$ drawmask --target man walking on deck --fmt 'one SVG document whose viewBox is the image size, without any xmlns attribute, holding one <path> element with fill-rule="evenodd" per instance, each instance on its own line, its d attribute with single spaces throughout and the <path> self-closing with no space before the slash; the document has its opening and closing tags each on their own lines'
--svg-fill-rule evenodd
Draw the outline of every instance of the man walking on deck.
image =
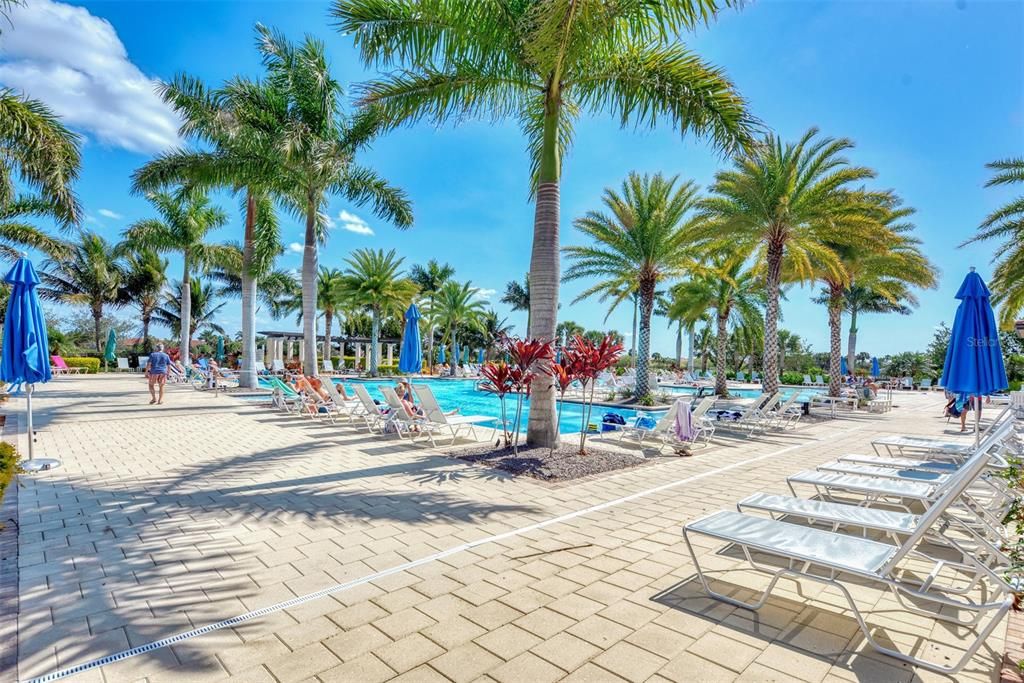
<svg viewBox="0 0 1024 683">
<path fill-rule="evenodd" d="M 151 399 L 150 404 L 163 404 L 164 393 L 168 370 L 171 360 L 168 354 L 164 353 L 164 346 L 162 343 L 157 345 L 155 352 L 150 355 L 146 368 L 146 373 Z M 159 397 L 157 394 L 156 387 L 159 386 Z"/>
</svg>

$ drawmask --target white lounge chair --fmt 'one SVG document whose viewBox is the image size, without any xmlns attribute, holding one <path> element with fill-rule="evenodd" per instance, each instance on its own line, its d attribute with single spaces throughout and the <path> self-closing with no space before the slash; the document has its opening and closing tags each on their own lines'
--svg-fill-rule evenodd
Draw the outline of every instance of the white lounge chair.
<svg viewBox="0 0 1024 683">
<path fill-rule="evenodd" d="M 138 372 L 145 372 L 147 366 L 149 361 L 149 356 L 148 355 L 144 356 L 138 356 Z"/>
<path fill-rule="evenodd" d="M 453 443 L 463 430 L 468 430 L 474 440 L 478 439 L 474 427 L 487 423 L 495 424 L 496 418 L 483 415 L 449 415 L 444 412 L 437 401 L 430 387 L 425 384 L 412 384 L 412 389 L 419 401 L 426 419 L 439 427 L 446 428 L 451 434 Z"/>
<path fill-rule="evenodd" d="M 375 403 L 367 391 L 364 385 L 360 383 L 355 383 L 353 388 L 363 408 L 363 412 L 353 415 L 363 419 L 367 427 L 368 431 L 373 432 L 378 429 L 383 431 L 383 426 L 389 413 L 389 410 Z"/>
<path fill-rule="evenodd" d="M 802 409 L 796 404 L 800 397 L 799 391 L 793 391 L 787 399 L 779 404 L 777 408 L 767 416 L 769 420 L 769 427 L 783 430 L 792 427 L 798 422 L 802 415 Z"/>
<path fill-rule="evenodd" d="M 327 375 L 333 375 L 337 374 L 332 361 L 328 358 L 324 358 L 322 362 L 322 372 Z"/>
<path fill-rule="evenodd" d="M 930 378 L 923 378 L 918 385 L 918 389 L 927 391 L 931 389 L 933 380 Z"/>
<path fill-rule="evenodd" d="M 282 359 L 273 359 L 270 370 L 271 374 L 284 374 L 286 370 Z"/>
<path fill-rule="evenodd" d="M 674 402 L 666 413 L 658 419 L 653 427 L 644 427 L 638 426 L 641 416 L 635 417 L 633 425 L 624 425 L 619 431 L 619 441 L 627 440 L 635 442 L 642 447 L 649 442 L 659 442 L 658 451 L 662 452 L 667 444 L 667 435 L 674 429 L 676 414 L 684 400 L 680 398 Z"/>
<path fill-rule="evenodd" d="M 826 386 L 826 383 L 822 375 L 818 374 L 819 375 L 815 375 L 814 381 L 814 385 L 821 387 Z"/>
<path fill-rule="evenodd" d="M 322 385 L 329 396 L 331 400 L 331 407 L 334 412 L 339 415 L 347 418 L 350 422 L 354 420 L 359 412 L 363 409 L 359 399 L 347 399 L 341 395 L 333 381 L 329 379 L 322 379 Z"/>
<path fill-rule="evenodd" d="M 116 368 L 117 372 L 132 372 L 132 368 L 130 367 L 128 358 L 124 357 L 116 357 Z"/>
<path fill-rule="evenodd" d="M 991 435 L 964 469 L 921 516 L 882 518 L 871 513 L 850 518 L 849 524 L 895 531 L 903 537 L 902 543 L 894 544 L 725 510 L 684 525 L 683 535 L 705 592 L 720 601 L 755 611 L 765 604 L 779 578 L 787 576 L 819 582 L 838 589 L 846 599 L 867 642 L 878 651 L 923 668 L 943 673 L 958 673 L 998 625 L 1014 602 L 1013 590 L 998 571 L 965 551 L 961 563 L 933 560 L 933 571 L 921 571 L 916 564 L 908 574 L 905 561 L 912 556 L 917 564 L 930 558 L 917 550 L 925 541 L 940 535 L 952 548 L 962 548 L 960 541 L 951 534 L 948 525 L 958 519 L 945 513 L 961 497 L 987 464 L 987 450 L 997 445 L 996 435 Z M 864 580 L 888 587 L 906 611 L 978 630 L 963 656 L 950 664 L 937 663 L 884 646 L 875 639 L 875 631 L 867 625 L 848 583 L 858 584 Z M 749 603 L 712 590 L 691 543 L 691 535 L 705 536 L 740 547 L 751 568 L 770 575 L 770 582 L 758 599 Z M 939 584 L 938 577 L 948 568 L 971 579 L 969 585 L 984 583 L 983 597 L 975 602 L 965 593 L 958 594 Z M 790 514 L 818 519 L 844 515 L 846 508 L 828 506 L 813 510 L 793 510 Z M 763 562 L 764 554 L 781 562 L 782 566 Z M 963 612 L 974 616 L 960 618 Z M 927 576 L 923 581 L 914 576 Z"/>
<path fill-rule="evenodd" d="M 411 412 L 398 396 L 393 387 L 386 385 L 378 385 L 379 390 L 390 408 L 385 424 L 393 428 L 399 438 L 404 439 L 404 434 L 408 434 L 414 442 L 417 435 L 425 436 L 430 442 L 432 446 L 437 446 L 432 434 L 438 427 L 425 417 Z"/>
<path fill-rule="evenodd" d="M 748 437 L 759 431 L 763 431 L 771 422 L 766 413 L 778 403 L 780 395 L 778 391 L 773 394 L 763 393 L 747 406 L 736 411 L 741 413 L 737 419 L 722 419 L 719 412 L 715 418 L 717 426 L 726 430 L 745 431 Z"/>
<path fill-rule="evenodd" d="M 803 385 L 806 386 L 814 386 L 814 383 L 811 378 L 810 375 L 806 374 L 804 375 L 803 376 Z"/>
</svg>

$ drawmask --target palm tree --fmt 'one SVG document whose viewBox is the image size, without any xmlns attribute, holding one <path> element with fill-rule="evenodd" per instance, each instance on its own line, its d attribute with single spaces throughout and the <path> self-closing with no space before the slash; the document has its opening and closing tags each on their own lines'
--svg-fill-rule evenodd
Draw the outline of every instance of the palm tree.
<svg viewBox="0 0 1024 683">
<path fill-rule="evenodd" d="M 498 314 L 493 310 L 489 308 L 482 316 L 480 320 L 480 326 L 484 342 L 485 356 L 486 357 L 487 352 L 497 348 L 500 341 L 510 335 L 512 328 L 506 318 L 499 318 Z"/>
<path fill-rule="evenodd" d="M 761 328 L 762 316 L 761 312 L 765 305 L 763 281 L 754 270 L 745 267 L 746 260 L 742 253 L 721 253 L 712 255 L 700 270 L 672 289 L 672 304 L 668 311 L 670 318 L 696 322 L 704 313 L 713 311 L 717 325 L 715 358 L 716 362 L 716 377 L 715 392 L 722 396 L 728 395 L 726 359 L 730 325 L 734 331 L 742 331 L 747 338 Z"/>
<path fill-rule="evenodd" d="M 410 270 L 410 278 L 417 286 L 422 296 L 427 298 L 428 309 L 433 307 L 436 294 L 444 283 L 453 277 L 455 272 L 453 267 L 446 263 L 442 265 L 434 259 L 430 259 L 425 267 L 415 263 Z M 433 321 L 429 323 L 428 342 L 428 366 L 432 375 L 434 352 L 434 341 L 435 331 Z"/>
<path fill-rule="evenodd" d="M 138 221 L 124 231 L 123 236 L 130 248 L 151 250 L 158 253 L 181 253 L 183 264 L 182 286 L 177 290 L 182 296 L 179 309 L 185 324 L 180 326 L 180 360 L 188 367 L 192 326 L 189 321 L 191 315 L 190 298 L 183 294 L 191 290 L 190 281 L 194 271 L 205 272 L 214 267 L 228 265 L 236 258 L 237 248 L 227 245 L 206 243 L 209 232 L 226 225 L 227 215 L 198 190 L 183 189 L 173 193 L 163 192 L 150 193 L 147 197 L 161 217 Z"/>
<path fill-rule="evenodd" d="M 352 304 L 369 310 L 372 317 L 369 372 L 370 376 L 376 376 L 378 369 L 378 350 L 382 317 L 388 315 L 401 315 L 418 292 L 416 286 L 410 279 L 404 277 L 401 267 L 404 259 L 396 256 L 395 249 L 387 252 L 381 250 L 359 249 L 352 252 L 345 261 L 347 265 L 340 284 L 341 295 Z M 303 315 L 305 315 L 306 300 L 304 295 Z"/>
<path fill-rule="evenodd" d="M 505 292 L 501 298 L 500 302 L 510 306 L 511 310 L 516 311 L 527 311 L 527 337 L 531 328 L 530 278 L 527 272 L 522 283 L 518 281 L 511 281 L 506 284 Z"/>
<path fill-rule="evenodd" d="M 853 201 L 850 186 L 875 176 L 871 169 L 851 165 L 841 154 L 854 145 L 847 139 L 819 138 L 817 129 L 811 128 L 795 143 L 784 143 L 772 134 L 749 154 L 734 156 L 732 168 L 718 172 L 709 197 L 703 203 L 705 216 L 704 235 L 726 241 L 738 251 L 755 252 L 764 270 L 765 291 L 767 296 L 764 335 L 764 391 L 776 392 L 779 382 L 778 319 L 782 281 L 811 281 L 822 272 L 839 273 L 843 271 L 842 261 L 830 245 L 866 243 L 877 229 L 878 221 L 864 208 L 870 197 L 865 195 L 865 202 Z"/>
<path fill-rule="evenodd" d="M 438 123 L 473 117 L 516 118 L 524 132 L 531 158 L 532 188 L 536 202 L 530 271 L 532 288 L 528 337 L 553 340 L 557 319 L 560 272 L 558 233 L 561 160 L 572 140 L 575 121 L 583 111 L 619 117 L 623 126 L 652 126 L 666 118 L 676 130 L 709 137 L 717 147 L 729 153 L 748 143 L 754 124 L 743 101 L 721 70 L 704 62 L 680 43 L 678 35 L 716 16 L 717 4 L 707 0 L 595 3 L 573 1 L 471 2 L 443 0 L 411 6 L 404 0 L 335 0 L 332 10 L 342 32 L 353 35 L 365 63 L 388 67 L 401 60 L 403 69 L 362 87 L 362 103 L 379 106 L 388 123 L 413 122 L 426 118 Z M 554 385 L 543 371 L 532 389 L 527 442 L 548 448 L 558 442 Z"/>
<path fill-rule="evenodd" d="M 147 353 L 152 350 L 149 332 L 152 318 L 160 303 L 161 294 L 167 281 L 166 272 L 169 262 L 151 250 L 144 249 L 130 252 L 125 257 L 126 271 L 120 297 L 128 303 L 132 303 L 138 308 L 142 325 L 143 349 Z"/>
<path fill-rule="evenodd" d="M 634 290 L 637 294 L 639 309 L 639 334 L 637 359 L 636 395 L 639 400 L 649 397 L 650 326 L 657 288 L 660 283 L 681 276 L 692 262 L 683 246 L 690 238 L 691 221 L 686 216 L 696 204 L 697 188 L 690 180 L 677 186 L 677 177 L 667 179 L 660 174 L 652 176 L 631 173 L 618 192 L 609 188 L 605 190 L 603 200 L 607 213 L 592 210 L 573 224 L 592 242 L 592 246 L 570 246 L 563 249 L 572 263 L 565 272 L 565 281 L 594 276 L 600 281 L 579 295 L 573 303 L 597 294 L 614 297 L 612 309 Z"/>
<path fill-rule="evenodd" d="M 224 328 L 215 322 L 214 318 L 226 304 L 222 302 L 215 305 L 215 301 L 219 294 L 211 282 L 204 283 L 197 277 L 190 279 L 188 284 L 190 296 L 184 297 L 185 287 L 181 281 L 175 281 L 169 289 L 165 291 L 162 304 L 155 310 L 154 317 L 160 323 L 168 327 L 172 333 L 184 339 L 182 319 L 188 320 L 188 337 L 190 341 L 194 336 L 206 330 L 222 335 L 226 333 Z M 189 301 L 185 308 L 181 305 L 183 301 Z M 187 307 L 187 311 L 182 310 Z"/>
<path fill-rule="evenodd" d="M 356 153 L 365 148 L 381 129 L 382 120 L 377 109 L 367 108 L 352 117 L 342 116 L 340 109 L 342 86 L 330 75 L 323 44 L 309 36 L 299 45 L 291 44 L 280 34 L 258 25 L 259 48 L 267 71 L 266 88 L 255 86 L 242 88 L 252 100 L 252 107 L 274 118 L 276 128 L 282 132 L 276 143 L 280 155 L 273 167 L 278 183 L 294 201 L 296 211 L 305 218 L 302 276 L 303 324 L 305 352 L 304 371 L 307 375 L 317 375 L 316 325 L 318 261 L 318 248 L 327 238 L 327 225 L 323 212 L 331 195 L 340 195 L 357 206 L 372 204 L 374 213 L 403 229 L 412 225 L 411 204 L 403 191 L 390 185 L 373 170 L 355 163 Z"/>
<path fill-rule="evenodd" d="M 6 220 L 13 215 L 11 205 L 20 202 L 33 202 L 39 210 L 31 213 L 45 212 L 65 226 L 78 223 L 81 211 L 71 186 L 78 176 L 81 161 L 79 147 L 80 137 L 66 128 L 54 114 L 41 102 L 24 97 L 4 87 L 0 92 L 0 156 L 3 160 L 0 176 L 0 212 Z M 21 186 L 27 188 L 31 195 L 16 197 L 15 177 Z"/>
<path fill-rule="evenodd" d="M 785 361 L 787 353 L 798 354 L 803 353 L 803 343 L 799 335 L 791 331 L 784 329 L 778 329 L 779 353 L 779 365 L 780 373 L 786 372 L 786 366 Z"/>
<path fill-rule="evenodd" d="M 257 379 L 255 364 L 256 341 L 255 326 L 256 302 L 261 296 L 264 280 L 270 277 L 274 261 L 282 250 L 274 200 L 278 199 L 293 209 L 296 201 L 290 195 L 292 188 L 281 186 L 277 165 L 281 155 L 279 140 L 284 134 L 275 115 L 263 105 L 273 99 L 267 85 L 237 80 L 230 81 L 220 89 L 211 91 L 200 80 L 181 74 L 160 87 L 162 97 L 182 117 L 181 135 L 209 149 L 178 149 L 160 155 L 135 172 L 133 188 L 135 192 L 150 192 L 181 183 L 204 188 L 223 187 L 243 196 L 244 228 L 239 272 L 242 315 L 242 366 L 239 378 L 240 387 L 255 387 Z"/>
<path fill-rule="evenodd" d="M 330 358 L 332 347 L 332 329 L 335 316 L 339 314 L 348 301 L 343 284 L 344 276 L 340 270 L 321 267 L 318 275 L 317 286 L 317 300 L 319 309 L 323 312 L 325 327 L 324 358 Z"/>
<path fill-rule="evenodd" d="M 1024 307 L 1024 195 L 1020 195 L 987 216 L 980 225 L 976 235 L 963 243 L 961 247 L 974 242 L 996 239 L 1004 240 L 996 250 L 995 269 L 990 284 L 993 294 L 993 300 L 998 306 L 1001 327 L 1012 329 L 1015 319 Z M 1007 186 L 1017 186 L 1024 183 L 1024 157 L 999 160 L 986 165 L 994 174 L 984 187 Z"/>
<path fill-rule="evenodd" d="M 430 313 L 440 326 L 446 330 L 445 337 L 451 343 L 453 351 L 451 369 L 451 375 L 455 376 L 459 361 L 455 356 L 455 351 L 458 347 L 458 331 L 460 327 L 481 330 L 486 308 L 484 302 L 476 298 L 477 289 L 470 282 L 460 283 L 450 280 L 441 287 Z"/>
<path fill-rule="evenodd" d="M 878 220 L 872 238 L 856 244 L 841 244 L 829 245 L 840 257 L 843 269 L 836 271 L 825 268 L 822 278 L 826 286 L 824 293 L 816 300 L 828 306 L 830 335 L 829 392 L 831 396 L 839 396 L 841 363 L 841 316 L 849 301 L 847 294 L 854 285 L 876 294 L 888 302 L 890 310 L 901 310 L 905 302 L 911 306 L 917 306 L 917 300 L 910 287 L 933 287 L 937 284 L 935 270 L 919 248 L 919 241 L 909 235 L 915 226 L 904 219 L 912 215 L 913 209 L 901 206 L 901 200 L 893 194 L 883 193 L 874 199 L 875 204 L 868 204 L 866 219 Z M 851 322 L 851 335 L 854 351 L 849 354 L 848 363 L 851 373 L 855 367 L 856 317 L 855 312 Z"/>
<path fill-rule="evenodd" d="M 124 305 L 124 299 L 121 295 L 121 288 L 124 282 L 125 272 L 117 251 L 107 240 L 93 232 L 81 231 L 78 242 L 69 246 L 70 256 L 66 258 L 49 258 L 40 274 L 41 286 L 38 291 L 42 298 L 65 303 L 89 306 L 94 323 L 94 343 L 96 352 L 101 351 L 101 322 L 105 307 L 117 308 Z"/>
</svg>

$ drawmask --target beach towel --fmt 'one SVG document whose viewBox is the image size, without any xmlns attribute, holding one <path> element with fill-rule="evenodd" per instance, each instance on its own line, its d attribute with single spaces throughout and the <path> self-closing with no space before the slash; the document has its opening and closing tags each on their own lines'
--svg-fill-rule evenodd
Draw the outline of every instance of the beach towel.
<svg viewBox="0 0 1024 683">
<path fill-rule="evenodd" d="M 691 416 L 691 407 L 689 401 L 682 399 L 678 399 L 674 428 L 676 438 L 682 441 L 689 441 L 693 439 L 694 433 Z"/>
</svg>

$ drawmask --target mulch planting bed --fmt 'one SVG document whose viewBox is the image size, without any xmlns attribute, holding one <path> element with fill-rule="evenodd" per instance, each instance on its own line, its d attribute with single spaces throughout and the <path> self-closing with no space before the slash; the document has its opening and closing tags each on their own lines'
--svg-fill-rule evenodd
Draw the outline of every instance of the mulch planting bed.
<svg viewBox="0 0 1024 683">
<path fill-rule="evenodd" d="M 447 454 L 472 463 L 492 467 L 519 476 L 528 476 L 545 481 L 566 481 L 608 472 L 647 465 L 653 461 L 638 454 L 603 448 L 598 444 L 587 443 L 587 455 L 579 455 L 577 443 L 567 439 L 553 453 L 549 448 L 520 445 L 517 455 L 512 449 L 490 443 L 450 450 Z"/>
</svg>

